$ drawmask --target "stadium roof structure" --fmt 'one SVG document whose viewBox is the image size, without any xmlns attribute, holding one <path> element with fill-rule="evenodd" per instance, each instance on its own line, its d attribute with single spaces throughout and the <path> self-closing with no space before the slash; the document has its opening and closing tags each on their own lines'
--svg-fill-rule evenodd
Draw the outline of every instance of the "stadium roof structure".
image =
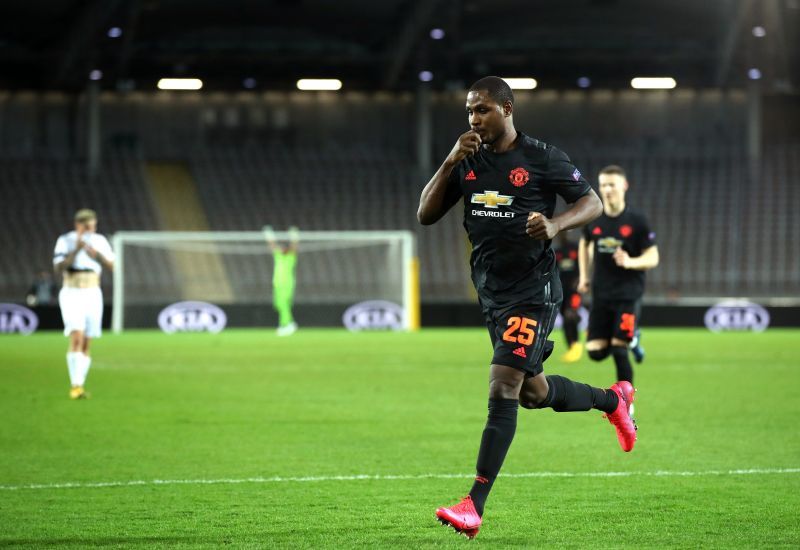
<svg viewBox="0 0 800 550">
<path fill-rule="evenodd" d="M 161 77 L 195 77 L 203 80 L 205 89 L 293 89 L 297 79 L 305 77 L 341 78 L 347 90 L 400 90 L 417 88 L 422 71 L 435 89 L 459 88 L 486 74 L 535 77 L 541 87 L 561 89 L 588 86 L 610 88 L 626 87 L 634 76 L 673 76 L 682 87 L 740 87 L 756 76 L 771 90 L 790 91 L 799 84 L 800 0 L 490 0 L 4 0 L 0 5 L 0 89 L 81 90 L 91 76 L 105 89 L 153 89 Z"/>
</svg>

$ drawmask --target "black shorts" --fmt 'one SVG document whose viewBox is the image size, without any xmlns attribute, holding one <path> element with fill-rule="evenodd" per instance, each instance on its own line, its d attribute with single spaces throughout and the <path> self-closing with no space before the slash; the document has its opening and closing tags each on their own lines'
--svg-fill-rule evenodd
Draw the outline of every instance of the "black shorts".
<svg viewBox="0 0 800 550">
<path fill-rule="evenodd" d="M 543 373 L 543 363 L 553 352 L 554 342 L 547 339 L 553 328 L 560 307 L 561 297 L 560 285 L 556 284 L 549 302 L 542 304 L 522 304 L 488 312 L 485 317 L 494 351 L 491 364 L 508 366 L 525 372 L 528 378 Z"/>
<path fill-rule="evenodd" d="M 560 310 L 563 315 L 569 311 L 573 311 L 577 312 L 581 306 L 582 302 L 582 298 L 580 294 L 576 291 L 569 292 L 565 292 L 564 298 L 561 305 Z"/>
<path fill-rule="evenodd" d="M 627 301 L 610 301 L 594 300 L 590 311 L 587 342 L 595 339 L 610 340 L 614 338 L 626 341 L 631 341 L 638 326 L 641 309 L 641 300 Z"/>
</svg>

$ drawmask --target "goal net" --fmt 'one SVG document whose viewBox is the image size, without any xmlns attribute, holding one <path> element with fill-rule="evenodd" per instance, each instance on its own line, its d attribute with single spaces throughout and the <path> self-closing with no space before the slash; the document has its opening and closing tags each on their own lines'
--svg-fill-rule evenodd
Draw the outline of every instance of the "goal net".
<svg viewBox="0 0 800 550">
<path fill-rule="evenodd" d="M 300 326 L 344 326 L 353 329 L 416 329 L 419 322 L 419 291 L 415 236 L 407 231 L 321 231 L 296 233 L 247 231 L 243 232 L 117 232 L 113 238 L 116 259 L 113 294 L 112 327 L 115 333 L 131 328 L 155 328 L 169 307 L 178 304 L 195 304 L 195 320 L 184 317 L 178 329 L 203 331 L 202 310 L 206 305 L 215 311 L 222 310 L 228 327 L 275 327 L 279 318 L 273 308 L 273 278 L 275 262 L 268 238 L 280 246 L 287 246 L 293 236 L 297 242 L 293 315 Z"/>
</svg>

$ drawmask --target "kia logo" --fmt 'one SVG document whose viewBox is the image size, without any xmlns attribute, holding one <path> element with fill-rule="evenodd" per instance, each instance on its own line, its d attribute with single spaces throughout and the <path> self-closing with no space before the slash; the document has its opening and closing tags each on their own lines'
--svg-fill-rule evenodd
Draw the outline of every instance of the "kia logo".
<svg viewBox="0 0 800 550">
<path fill-rule="evenodd" d="M 764 331 L 768 327 L 770 320 L 769 313 L 764 307 L 746 300 L 727 300 L 717 304 L 706 311 L 704 318 L 706 327 L 713 332 L 719 332 L 729 330 L 743 331 L 748 330 L 756 332 Z"/>
<path fill-rule="evenodd" d="M 404 328 L 404 313 L 402 308 L 398 305 L 392 302 L 377 300 L 360 302 L 348 308 L 343 315 L 343 324 L 349 331 L 372 330 L 400 330 Z"/>
<path fill-rule="evenodd" d="M 173 304 L 162 310 L 158 317 L 158 324 L 162 331 L 169 334 L 177 332 L 200 332 L 205 331 L 213 333 L 217 333 L 223 330 L 227 321 L 224 311 L 216 305 L 197 301 L 186 301 Z"/>
<path fill-rule="evenodd" d="M 37 315 L 31 310 L 25 307 L 14 304 L 6 303 L 0 303 L 0 333 L 19 333 L 24 335 L 28 335 L 34 332 L 38 326 L 39 321 Z"/>
</svg>

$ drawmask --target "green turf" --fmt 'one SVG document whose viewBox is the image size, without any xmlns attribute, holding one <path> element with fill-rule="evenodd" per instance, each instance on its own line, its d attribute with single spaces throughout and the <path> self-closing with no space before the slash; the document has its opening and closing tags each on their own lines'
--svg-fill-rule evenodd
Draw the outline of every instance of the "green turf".
<svg viewBox="0 0 800 550">
<path fill-rule="evenodd" d="M 470 474 L 486 412 L 488 336 L 481 330 L 427 330 L 417 334 L 348 334 L 340 331 L 302 330 L 291 338 L 278 339 L 270 331 L 230 331 L 217 335 L 162 335 L 148 331 L 99 339 L 88 385 L 91 401 L 70 402 L 64 358 L 66 340 L 58 333 L 0 337 L 0 545 L 69 546 L 303 547 L 460 546 L 468 542 L 435 523 L 432 511 L 466 493 L 469 479 L 336 480 L 61 488 L 13 488 L 31 484 L 80 483 L 294 476 Z M 711 334 L 702 330 L 647 330 L 647 362 L 637 369 L 639 440 L 633 453 L 621 453 L 611 426 L 597 412 L 560 414 L 549 411 L 521 411 L 519 427 L 503 472 L 706 472 L 711 470 L 800 468 L 800 369 L 796 331 L 772 330 L 762 334 Z M 732 475 L 537 478 L 498 479 L 476 545 L 589 548 L 698 547 L 775 547 L 800 545 L 800 472 Z M 606 387 L 612 381 L 612 363 L 564 366 L 554 357 L 547 370 Z"/>
</svg>

